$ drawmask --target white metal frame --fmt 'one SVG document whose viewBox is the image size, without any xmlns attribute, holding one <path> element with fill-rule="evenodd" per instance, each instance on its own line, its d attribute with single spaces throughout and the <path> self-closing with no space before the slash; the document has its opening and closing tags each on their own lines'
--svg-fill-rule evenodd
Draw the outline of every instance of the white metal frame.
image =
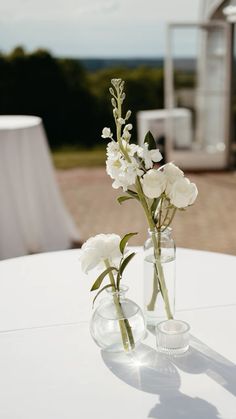
<svg viewBox="0 0 236 419">
<path fill-rule="evenodd" d="M 185 169 L 204 169 L 223 169 L 229 167 L 229 151 L 230 125 L 231 85 L 231 25 L 223 21 L 214 20 L 210 22 L 182 22 L 168 24 L 167 37 L 167 49 L 165 61 L 165 106 L 169 111 L 170 117 L 166 128 L 166 144 L 165 149 L 168 162 L 169 161 L 174 161 Z M 227 97 L 224 116 L 225 122 L 225 150 L 221 152 L 211 154 L 206 152 L 204 149 L 200 150 L 174 150 L 171 117 L 171 110 L 174 109 L 174 74 L 172 54 L 172 43 L 171 32 L 173 28 L 194 28 L 198 29 L 205 28 L 213 28 L 215 27 L 222 27 L 226 31 L 227 41 L 226 63 L 227 85 L 225 87 L 226 97 Z"/>
</svg>

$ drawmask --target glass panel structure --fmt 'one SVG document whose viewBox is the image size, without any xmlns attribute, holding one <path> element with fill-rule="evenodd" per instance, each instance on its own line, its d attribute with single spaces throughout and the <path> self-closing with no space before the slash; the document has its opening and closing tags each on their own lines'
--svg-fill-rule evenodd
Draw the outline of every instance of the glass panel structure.
<svg viewBox="0 0 236 419">
<path fill-rule="evenodd" d="M 229 46 L 229 25 L 224 22 L 213 21 L 209 23 L 195 24 L 170 24 L 168 34 L 168 50 L 166 62 L 166 107 L 169 111 L 167 127 L 167 142 L 166 146 L 169 159 L 182 162 L 189 161 L 189 167 L 196 168 L 201 165 L 205 168 L 223 168 L 228 166 L 229 116 L 230 92 L 230 76 L 231 60 Z M 192 167 L 191 162 L 195 157 L 196 167 Z M 181 109 L 181 116 L 175 113 Z"/>
</svg>

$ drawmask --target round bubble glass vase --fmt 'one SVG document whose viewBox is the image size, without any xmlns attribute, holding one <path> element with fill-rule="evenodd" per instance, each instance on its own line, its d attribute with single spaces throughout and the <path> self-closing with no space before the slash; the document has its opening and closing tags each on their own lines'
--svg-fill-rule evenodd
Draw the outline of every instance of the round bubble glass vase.
<svg viewBox="0 0 236 419">
<path fill-rule="evenodd" d="M 172 237 L 172 229 L 168 227 L 162 231 L 149 231 L 149 236 L 144 246 L 144 311 L 148 325 L 153 326 L 164 320 L 173 318 L 175 306 L 175 258 L 176 250 L 175 243 Z"/>
<path fill-rule="evenodd" d="M 142 341 L 146 333 L 145 321 L 144 316 L 139 306 L 134 302 L 126 298 L 125 295 L 129 287 L 121 286 L 119 291 L 114 291 L 110 288 L 106 289 L 107 294 L 106 297 L 101 300 L 100 303 L 94 312 L 90 324 L 90 332 L 96 344 L 103 350 L 111 352 L 128 352 L 134 350 Z"/>
</svg>

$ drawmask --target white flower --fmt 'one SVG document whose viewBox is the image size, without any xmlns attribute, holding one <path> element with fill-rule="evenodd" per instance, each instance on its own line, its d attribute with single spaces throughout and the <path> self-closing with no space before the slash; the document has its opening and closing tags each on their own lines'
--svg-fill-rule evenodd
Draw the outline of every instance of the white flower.
<svg viewBox="0 0 236 419">
<path fill-rule="evenodd" d="M 108 158 L 113 159 L 115 160 L 120 158 L 121 156 L 120 148 L 118 143 L 114 141 L 111 141 L 107 144 L 106 153 L 108 157 Z"/>
<path fill-rule="evenodd" d="M 176 165 L 172 163 L 169 163 L 165 165 L 164 164 L 163 171 L 166 177 L 167 183 L 166 189 L 166 193 L 169 194 L 172 188 L 172 186 L 176 180 L 177 180 L 184 177 L 184 175 L 183 171 L 179 169 Z"/>
<path fill-rule="evenodd" d="M 198 192 L 197 188 L 195 184 L 190 182 L 188 178 L 181 177 L 174 182 L 171 189 L 169 193 L 169 196 L 171 204 L 178 208 L 184 208 L 194 203 L 195 200 L 198 194 Z"/>
<path fill-rule="evenodd" d="M 139 146 L 135 144 L 130 144 L 126 142 L 128 141 L 123 140 L 122 142 L 123 146 L 128 154 L 130 156 L 128 157 L 133 157 L 136 152 L 138 151 L 139 147 Z"/>
<path fill-rule="evenodd" d="M 164 192 L 166 185 L 166 178 L 164 173 L 155 169 L 151 169 L 144 175 L 142 181 L 144 194 L 150 199 L 157 198 Z"/>
<path fill-rule="evenodd" d="M 122 160 L 119 158 L 115 159 L 111 158 L 108 158 L 106 162 L 106 170 L 108 175 L 113 179 L 117 178 L 119 176 L 122 166 Z"/>
<path fill-rule="evenodd" d="M 149 144 L 145 143 L 140 147 L 139 147 L 137 152 L 138 156 L 144 160 L 144 163 L 145 167 L 147 170 L 152 168 L 153 166 L 153 162 L 159 162 L 162 158 L 162 156 L 159 150 L 160 149 L 156 149 L 150 150 L 148 149 L 148 145 Z"/>
<path fill-rule="evenodd" d="M 141 169 L 138 161 L 134 156 L 138 150 L 138 146 L 134 144 L 130 144 L 126 141 L 122 139 L 122 145 L 126 151 L 129 157 L 130 162 L 126 160 L 121 151 L 118 143 L 114 141 L 109 142 L 107 146 L 107 152 L 106 171 L 114 181 L 112 186 L 116 189 L 122 187 L 125 192 L 128 188 L 128 187 L 134 184 L 136 180 L 137 175 L 140 176 L 143 174 L 143 170 Z"/>
<path fill-rule="evenodd" d="M 110 128 L 107 127 L 103 128 L 103 129 L 101 137 L 104 138 L 112 138 L 112 134 L 113 135 Z"/>
<path fill-rule="evenodd" d="M 80 259 L 82 270 L 86 273 L 97 266 L 102 262 L 106 260 L 112 265 L 116 265 L 120 258 L 121 254 L 119 247 L 120 241 L 121 239 L 119 235 L 113 234 L 100 234 L 93 237 L 89 238 L 83 245 L 81 249 L 81 254 Z"/>
<path fill-rule="evenodd" d="M 107 161 L 107 172 L 114 180 L 113 184 L 112 185 L 114 189 L 119 189 L 117 188 L 122 187 L 125 192 L 130 186 L 134 185 L 137 176 L 142 176 L 143 172 L 139 167 L 138 163 L 134 157 L 130 157 L 131 162 L 127 162 L 127 161 L 123 159 L 118 162 L 116 160 L 115 166 L 117 167 L 114 167 L 114 162 L 111 169 L 110 165 L 111 163 Z"/>
</svg>

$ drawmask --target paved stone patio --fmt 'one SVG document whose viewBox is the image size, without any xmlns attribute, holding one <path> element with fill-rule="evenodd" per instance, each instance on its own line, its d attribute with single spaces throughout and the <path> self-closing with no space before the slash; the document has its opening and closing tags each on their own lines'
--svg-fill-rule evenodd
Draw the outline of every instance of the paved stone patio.
<svg viewBox="0 0 236 419">
<path fill-rule="evenodd" d="M 77 224 L 81 235 L 81 239 L 85 240 L 90 236 L 100 233 L 115 232 L 122 235 L 128 232 L 139 232 L 138 236 L 133 239 L 132 244 L 143 244 L 147 233 L 147 225 L 141 208 L 136 201 L 128 201 L 119 206 L 115 198 L 122 193 L 111 188 L 111 180 L 107 175 L 104 168 L 79 168 L 65 171 L 57 171 L 57 178 L 66 204 Z M 175 238 L 177 246 L 182 247 L 220 252 L 236 255 L 236 172 L 209 172 L 205 173 L 188 173 L 188 177 L 198 185 L 199 195 L 195 204 L 185 212 L 180 212 L 176 215 L 173 225 Z"/>
</svg>

